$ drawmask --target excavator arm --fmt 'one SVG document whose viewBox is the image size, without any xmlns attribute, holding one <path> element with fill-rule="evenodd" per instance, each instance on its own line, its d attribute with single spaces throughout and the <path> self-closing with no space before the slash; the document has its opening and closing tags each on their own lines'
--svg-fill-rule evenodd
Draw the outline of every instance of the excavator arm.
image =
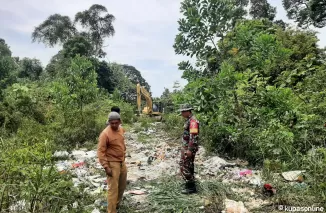
<svg viewBox="0 0 326 213">
<path fill-rule="evenodd" d="M 146 109 L 148 109 L 143 111 L 146 111 L 146 113 L 151 114 L 152 114 L 153 110 L 153 103 L 149 92 L 143 87 L 142 88 L 138 82 L 137 87 L 137 100 L 138 110 L 140 113 L 141 109 L 141 94 L 145 97 L 146 101 Z"/>
<path fill-rule="evenodd" d="M 141 94 L 140 89 L 140 85 L 138 82 L 137 87 L 137 103 L 139 115 L 141 112 Z"/>
</svg>

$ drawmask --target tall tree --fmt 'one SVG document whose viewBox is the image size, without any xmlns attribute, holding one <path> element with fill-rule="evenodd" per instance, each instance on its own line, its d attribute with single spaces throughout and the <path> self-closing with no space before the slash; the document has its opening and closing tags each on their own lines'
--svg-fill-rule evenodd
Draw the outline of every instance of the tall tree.
<svg viewBox="0 0 326 213">
<path fill-rule="evenodd" d="M 6 43 L 5 40 L 0 38 L 0 56 L 11 56 L 11 52 L 9 47 Z"/>
<path fill-rule="evenodd" d="M 62 44 L 75 35 L 77 31 L 74 25 L 74 24 L 68 16 L 63 16 L 59 14 L 55 14 L 50 16 L 49 16 L 47 20 L 46 20 L 37 27 L 35 27 L 34 31 L 32 34 L 32 41 L 35 42 L 41 42 L 51 47 L 58 44 Z"/>
<path fill-rule="evenodd" d="M 104 56 L 105 54 L 102 49 L 104 43 L 104 39 L 107 37 L 113 36 L 115 32 L 114 28 L 112 24 L 115 19 L 113 15 L 108 13 L 107 9 L 104 6 L 96 4 L 92 6 L 89 9 L 82 12 L 77 13 L 75 17 L 75 21 L 76 23 L 80 23 L 82 27 L 86 28 L 86 33 L 89 37 L 93 44 L 95 48 L 94 50 L 96 55 L 100 56 Z M 100 16 L 103 14 L 104 12 L 104 16 Z"/>
<path fill-rule="evenodd" d="M 201 1 L 195 0 L 184 0 L 181 4 L 181 12 L 184 17 L 179 20 L 179 33 L 176 37 L 174 47 L 176 54 L 186 55 L 191 57 L 195 56 L 197 59 L 196 67 L 201 67 L 201 70 L 197 70 L 188 62 L 181 62 L 178 68 L 185 71 L 189 71 L 191 76 L 200 76 L 201 72 L 204 73 L 216 72 L 218 69 L 220 55 L 216 44 L 218 40 L 224 37 L 227 32 L 233 28 L 237 20 L 243 18 L 246 14 L 245 6 L 248 4 L 248 0 L 205 0 Z"/>
<path fill-rule="evenodd" d="M 92 55 L 99 57 L 104 57 L 106 53 L 102 50 L 105 38 L 109 37 L 114 35 L 115 31 L 112 23 L 115 19 L 113 15 L 108 13 L 107 9 L 103 5 L 93 4 L 89 9 L 82 12 L 78 12 L 75 16 L 75 20 L 73 21 L 67 16 L 63 16 L 59 14 L 52 15 L 46 20 L 37 27 L 32 34 L 32 42 L 41 42 L 51 47 L 55 45 L 63 45 L 74 37 L 79 36 L 78 38 L 73 41 L 80 40 L 80 37 L 84 37 L 88 42 L 92 44 Z M 80 31 L 76 28 L 78 23 L 83 27 Z"/>
<path fill-rule="evenodd" d="M 5 90 L 5 88 L 13 83 L 16 75 L 16 73 L 18 66 L 15 60 L 11 56 L 11 52 L 9 47 L 3 39 L 0 39 L 0 100 L 2 96 L 3 95 L 1 95 L 4 88 Z"/>
<path fill-rule="evenodd" d="M 143 78 L 139 70 L 138 71 L 135 67 L 128 65 L 124 64 L 126 65 L 122 65 L 123 69 L 124 72 L 130 81 L 134 84 L 140 83 L 141 86 L 144 86 L 150 93 L 150 86 L 147 81 Z"/>
<path fill-rule="evenodd" d="M 326 4 L 325 0 L 283 0 L 283 5 L 285 9 L 287 12 L 287 16 L 291 19 L 292 19 L 299 24 L 297 25 L 304 28 L 310 27 L 308 26 L 313 25 L 315 27 L 322 28 L 326 26 Z"/>
<path fill-rule="evenodd" d="M 250 0 L 251 5 L 250 10 L 250 15 L 255 19 L 260 19 L 265 18 L 271 21 L 273 21 L 276 15 L 276 7 L 272 7 L 268 2 L 267 0 Z"/>
</svg>

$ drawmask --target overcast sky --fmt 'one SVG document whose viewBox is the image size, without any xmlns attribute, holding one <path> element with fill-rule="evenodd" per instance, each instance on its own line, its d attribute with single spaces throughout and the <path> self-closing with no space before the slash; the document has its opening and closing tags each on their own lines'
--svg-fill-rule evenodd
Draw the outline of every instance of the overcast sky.
<svg viewBox="0 0 326 213">
<path fill-rule="evenodd" d="M 173 47 L 174 39 L 177 33 L 178 26 L 177 22 L 180 16 L 179 9 L 181 0 L 54 0 L 50 1 L 38 0 L 1 0 L 0 17 L 0 38 L 4 38 L 11 48 L 14 56 L 36 58 L 41 60 L 44 66 L 46 65 L 52 56 L 58 52 L 59 48 L 46 48 L 43 44 L 31 43 L 31 34 L 34 28 L 46 19 L 50 14 L 58 13 L 72 17 L 78 12 L 88 9 L 93 4 L 103 4 L 116 18 L 114 25 L 116 32 L 115 36 L 107 41 L 108 46 L 104 49 L 108 53 L 106 60 L 123 64 L 128 64 L 134 66 L 139 70 L 150 85 L 154 97 L 160 96 L 165 88 L 172 88 L 174 81 L 180 81 L 183 86 L 186 82 L 181 77 L 182 72 L 177 70 L 177 63 L 186 58 L 184 57 L 175 55 Z M 269 0 L 272 5 L 278 7 L 278 14 L 276 18 L 286 20 L 285 12 L 281 5 L 281 0 Z M 321 46 L 326 46 L 326 28 L 318 31 L 325 36 L 319 35 Z"/>
</svg>

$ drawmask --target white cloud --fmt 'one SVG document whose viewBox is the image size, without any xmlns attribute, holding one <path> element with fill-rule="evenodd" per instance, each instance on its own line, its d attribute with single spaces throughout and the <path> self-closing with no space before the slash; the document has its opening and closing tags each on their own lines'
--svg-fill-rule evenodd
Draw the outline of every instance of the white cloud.
<svg viewBox="0 0 326 213">
<path fill-rule="evenodd" d="M 186 81 L 181 79 L 182 72 L 177 70 L 177 63 L 186 58 L 186 57 L 175 55 L 173 47 L 174 39 L 177 33 L 178 26 L 177 21 L 180 16 L 179 9 L 181 0 L 70 0 L 54 0 L 50 1 L 36 0 L 30 0 L 26 1 L 18 0 L 6 0 L 6 3 L 2 3 L 0 11 L 0 37 L 5 39 L 10 46 L 13 53 L 18 56 L 23 57 L 39 58 L 45 65 L 50 59 L 57 52 L 59 48 L 47 48 L 42 44 L 31 43 L 31 34 L 34 28 L 52 14 L 57 13 L 70 16 L 72 19 L 76 12 L 88 9 L 92 4 L 102 4 L 108 9 L 109 13 L 113 14 L 116 18 L 114 25 L 116 32 L 115 36 L 109 39 L 106 43 L 108 47 L 104 49 L 108 52 L 107 60 L 134 66 L 139 70 L 151 86 L 153 95 L 160 96 L 164 89 L 164 87 L 172 89 L 174 81 L 180 81 L 181 85 L 185 85 Z M 282 7 L 281 0 L 270 0 L 271 4 L 278 7 L 278 19 L 287 20 L 285 11 Z M 321 40 L 320 45 L 326 46 L 326 38 L 320 35 Z M 318 31 L 326 34 L 326 28 Z"/>
</svg>

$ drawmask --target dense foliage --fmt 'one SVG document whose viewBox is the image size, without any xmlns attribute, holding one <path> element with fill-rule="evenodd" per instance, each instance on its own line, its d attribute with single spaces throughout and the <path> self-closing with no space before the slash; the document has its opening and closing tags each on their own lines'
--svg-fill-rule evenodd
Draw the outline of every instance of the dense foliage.
<svg viewBox="0 0 326 213">
<path fill-rule="evenodd" d="M 104 127 L 110 108 L 115 105 L 121 107 L 121 114 L 125 125 L 132 123 L 135 118 L 136 100 L 136 82 L 140 82 L 150 90 L 149 85 L 138 70 L 131 66 L 111 63 L 97 58 L 106 54 L 102 49 L 104 38 L 114 34 L 112 23 L 114 19 L 113 15 L 107 13 L 106 8 L 100 5 L 93 5 L 90 9 L 76 14 L 74 23 L 67 17 L 57 14 L 52 16 L 38 27 L 33 34 L 33 40 L 43 42 L 49 45 L 62 44 L 62 48 L 51 60 L 44 69 L 39 60 L 27 58 L 20 59 L 12 56 L 9 46 L 4 39 L 0 39 L 0 171 L 0 212 L 6 212 L 13 207 L 19 204 L 24 205 L 27 212 L 59 212 L 66 207 L 69 212 L 84 212 L 83 206 L 93 203 L 95 199 L 73 186 L 71 174 L 59 174 L 54 163 L 53 153 L 57 150 L 71 150 L 81 146 L 94 148 L 99 134 Z M 77 22 L 83 26 L 83 32 L 77 32 L 76 27 Z M 73 208 L 73 202 L 78 202 L 78 208 Z"/>
<path fill-rule="evenodd" d="M 180 68 L 183 72 L 183 77 L 189 81 L 186 87 L 178 94 L 170 94 L 166 91 L 161 98 L 172 100 L 175 106 L 183 102 L 189 102 L 195 106 L 198 117 L 202 124 L 202 145 L 206 146 L 209 150 L 231 158 L 241 158 L 246 159 L 254 165 L 264 165 L 270 172 L 298 169 L 306 169 L 311 176 L 307 181 L 315 191 L 311 191 L 319 201 L 326 198 L 325 191 L 326 131 L 324 124 L 326 120 L 325 108 L 326 104 L 325 98 L 326 86 L 325 81 L 326 65 L 325 50 L 318 47 L 318 38 L 314 32 L 306 30 L 297 30 L 286 27 L 278 22 L 272 23 L 276 11 L 265 1 L 252 1 L 250 12 L 252 20 L 246 20 L 243 13 L 246 1 L 239 5 L 234 1 L 217 1 L 211 0 L 201 1 L 183 0 L 181 7 L 184 17 L 179 20 L 179 33 L 176 37 L 174 46 L 176 53 L 195 57 L 196 61 L 195 65 L 185 62 L 180 62 Z"/>
</svg>

